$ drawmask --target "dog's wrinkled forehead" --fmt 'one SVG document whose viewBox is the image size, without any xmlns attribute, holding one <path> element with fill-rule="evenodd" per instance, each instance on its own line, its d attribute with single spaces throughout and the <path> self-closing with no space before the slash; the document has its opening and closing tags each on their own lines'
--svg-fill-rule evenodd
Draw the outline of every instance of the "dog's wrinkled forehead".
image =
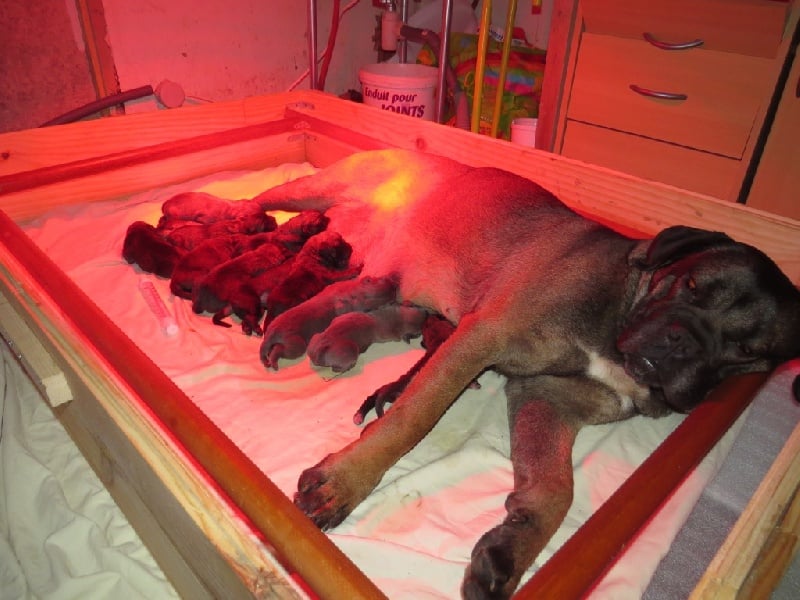
<svg viewBox="0 0 800 600">
<path fill-rule="evenodd" d="M 732 336 L 747 337 L 761 341 L 765 353 L 782 360 L 800 356 L 800 292 L 770 259 L 754 247 L 732 242 L 690 253 L 654 271 L 650 283 L 651 293 L 670 297 L 715 315 L 716 322 Z"/>
</svg>

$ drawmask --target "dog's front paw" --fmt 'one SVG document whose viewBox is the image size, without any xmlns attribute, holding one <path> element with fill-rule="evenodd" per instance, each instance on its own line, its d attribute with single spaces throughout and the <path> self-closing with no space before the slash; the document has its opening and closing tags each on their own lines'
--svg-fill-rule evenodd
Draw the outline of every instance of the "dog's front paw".
<svg viewBox="0 0 800 600">
<path fill-rule="evenodd" d="M 466 570 L 462 588 L 462 596 L 467 600 L 498 600 L 510 598 L 516 588 L 520 578 L 520 565 L 515 565 L 514 546 L 518 532 L 507 524 L 503 524 L 484 534 L 473 549 L 470 566 Z"/>
<path fill-rule="evenodd" d="M 345 499 L 348 495 L 346 490 L 338 482 L 334 471 L 330 471 L 321 463 L 316 466 L 305 470 L 301 475 L 298 482 L 298 490 L 294 497 L 294 504 L 308 516 L 318 527 L 324 531 L 335 527 L 345 519 L 352 509 Z"/>
</svg>

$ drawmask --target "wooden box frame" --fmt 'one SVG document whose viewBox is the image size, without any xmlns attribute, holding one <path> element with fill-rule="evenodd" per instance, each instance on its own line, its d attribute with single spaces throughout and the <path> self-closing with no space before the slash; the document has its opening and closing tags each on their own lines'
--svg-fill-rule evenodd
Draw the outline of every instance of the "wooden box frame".
<svg viewBox="0 0 800 600">
<path fill-rule="evenodd" d="M 472 165 L 497 165 L 538 181 L 576 209 L 626 231 L 648 235 L 678 223 L 725 231 L 737 239 L 756 245 L 773 257 L 795 282 L 800 281 L 800 222 L 474 134 L 383 112 L 309 90 L 190 108 L 120 117 L 0 135 L 0 326 L 20 361 L 179 592 L 189 598 L 281 597 L 374 598 L 383 595 L 194 405 L 24 234 L 17 224 L 57 206 L 113 198 L 227 169 L 261 168 L 289 161 L 309 161 L 321 167 L 355 150 L 393 146 L 443 154 Z M 518 597 L 575 597 L 584 593 L 606 570 L 637 531 L 740 414 L 766 376 L 752 375 L 728 380 L 714 392 L 715 399 L 694 411 L 584 527 L 518 593 Z M 740 589 L 757 562 L 757 554 L 797 490 L 797 434 L 789 442 L 794 454 L 779 457 L 764 484 L 771 486 L 754 514 L 765 515 L 763 502 L 770 502 L 770 517 L 748 524 L 728 544 L 737 544 L 737 565 L 724 565 L 704 580 L 704 597 L 721 589 Z"/>
</svg>

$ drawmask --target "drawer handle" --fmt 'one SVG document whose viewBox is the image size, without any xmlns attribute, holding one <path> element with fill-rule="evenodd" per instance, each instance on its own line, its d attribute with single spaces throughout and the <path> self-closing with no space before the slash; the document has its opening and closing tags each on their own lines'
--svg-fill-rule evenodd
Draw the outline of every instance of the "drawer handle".
<svg viewBox="0 0 800 600">
<path fill-rule="evenodd" d="M 684 50 L 698 47 L 704 44 L 704 40 L 698 39 L 691 41 L 679 43 L 670 43 L 659 40 L 646 31 L 643 35 L 644 39 L 651 44 L 656 47 L 663 50 Z"/>
<path fill-rule="evenodd" d="M 630 84 L 630 89 L 643 96 L 671 100 L 685 100 L 689 97 L 682 93 L 676 93 L 660 91 L 644 88 L 635 84 Z"/>
</svg>

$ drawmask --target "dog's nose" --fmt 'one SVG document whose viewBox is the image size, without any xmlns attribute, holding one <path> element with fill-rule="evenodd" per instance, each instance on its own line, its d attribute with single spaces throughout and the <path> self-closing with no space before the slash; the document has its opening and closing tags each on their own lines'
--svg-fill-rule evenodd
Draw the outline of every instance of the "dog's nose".
<svg viewBox="0 0 800 600">
<path fill-rule="evenodd" d="M 690 359 L 695 358 L 701 354 L 702 349 L 700 344 L 696 338 L 683 326 L 677 323 L 673 323 L 666 329 L 666 339 L 669 356 L 674 359 Z"/>
</svg>

